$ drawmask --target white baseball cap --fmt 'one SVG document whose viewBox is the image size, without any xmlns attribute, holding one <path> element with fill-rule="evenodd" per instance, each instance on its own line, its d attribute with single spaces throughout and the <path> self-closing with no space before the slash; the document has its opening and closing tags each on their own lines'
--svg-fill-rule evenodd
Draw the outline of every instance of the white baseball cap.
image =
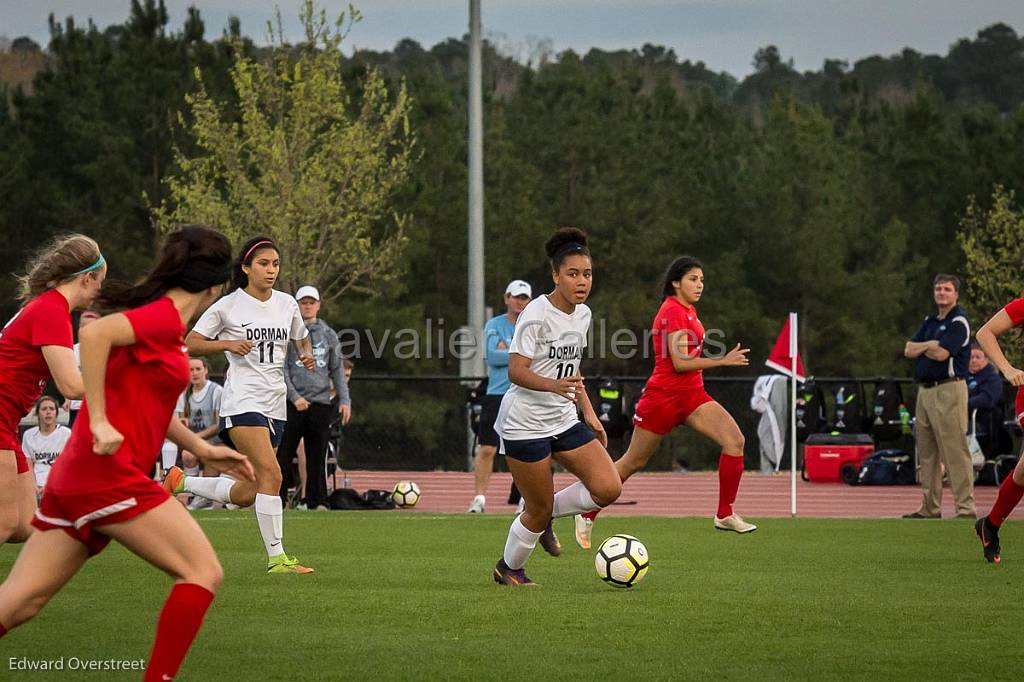
<svg viewBox="0 0 1024 682">
<path fill-rule="evenodd" d="M 306 285 L 299 288 L 295 294 L 295 298 L 297 301 L 307 297 L 320 301 L 320 296 L 316 287 L 310 285 Z"/>
<path fill-rule="evenodd" d="M 525 295 L 532 298 L 532 288 L 526 281 L 516 279 L 510 282 L 506 288 L 505 294 L 515 296 Z"/>
</svg>

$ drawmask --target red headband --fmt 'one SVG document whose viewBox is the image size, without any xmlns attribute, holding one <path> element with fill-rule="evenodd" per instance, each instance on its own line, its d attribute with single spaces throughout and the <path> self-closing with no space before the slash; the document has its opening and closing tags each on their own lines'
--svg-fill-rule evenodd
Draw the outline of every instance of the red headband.
<svg viewBox="0 0 1024 682">
<path fill-rule="evenodd" d="M 243 257 L 242 260 L 243 263 L 257 248 L 263 245 L 267 245 L 274 246 L 272 241 L 268 240 L 262 240 L 253 245 L 246 253 Z"/>
</svg>

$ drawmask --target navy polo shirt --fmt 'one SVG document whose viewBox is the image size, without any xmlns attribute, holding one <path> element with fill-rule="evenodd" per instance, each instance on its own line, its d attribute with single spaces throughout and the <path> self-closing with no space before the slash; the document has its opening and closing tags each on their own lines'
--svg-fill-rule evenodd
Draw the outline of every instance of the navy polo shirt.
<svg viewBox="0 0 1024 682">
<path fill-rule="evenodd" d="M 930 359 L 923 354 L 916 359 L 915 370 L 915 379 L 919 382 L 933 382 L 945 379 L 967 377 L 970 357 L 970 328 L 966 314 L 960 306 L 955 306 L 941 319 L 936 315 L 927 316 L 911 340 L 915 342 L 938 340 L 940 346 L 949 352 L 950 356 L 947 360 L 941 362 Z"/>
</svg>

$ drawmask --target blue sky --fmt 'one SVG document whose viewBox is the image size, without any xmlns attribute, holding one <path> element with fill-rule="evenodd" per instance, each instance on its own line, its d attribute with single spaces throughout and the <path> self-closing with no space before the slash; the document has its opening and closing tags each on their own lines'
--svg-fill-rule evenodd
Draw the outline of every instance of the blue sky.
<svg viewBox="0 0 1024 682">
<path fill-rule="evenodd" d="M 1024 33 L 1024 0 L 754 0 L 482 0 L 484 32 L 507 52 L 527 59 L 533 46 L 549 40 L 554 50 L 599 48 L 636 48 L 648 42 L 673 48 L 681 58 L 704 61 L 710 68 L 742 77 L 751 71 L 752 55 L 758 47 L 773 43 L 802 70 L 819 69 L 826 58 L 855 60 L 875 54 L 890 55 L 908 46 L 923 52 L 944 54 L 952 42 L 961 37 L 973 37 L 978 30 L 999 20 Z M 351 35 L 349 45 L 380 50 L 390 49 L 401 38 L 410 37 L 427 46 L 466 31 L 468 0 L 365 0 L 356 3 L 365 17 Z M 42 44 L 48 40 L 47 17 L 52 11 L 59 19 L 72 14 L 81 23 L 91 16 L 100 27 L 125 20 L 129 0 L 0 0 L 0 34 L 11 38 L 27 34 Z M 299 0 L 166 0 L 173 28 L 180 27 L 189 4 L 198 6 L 206 24 L 208 38 L 219 35 L 231 13 L 240 16 L 243 32 L 262 42 L 266 22 L 279 4 L 291 35 L 297 36 Z M 349 3 L 330 0 L 321 3 L 333 12 L 342 11 Z"/>
</svg>

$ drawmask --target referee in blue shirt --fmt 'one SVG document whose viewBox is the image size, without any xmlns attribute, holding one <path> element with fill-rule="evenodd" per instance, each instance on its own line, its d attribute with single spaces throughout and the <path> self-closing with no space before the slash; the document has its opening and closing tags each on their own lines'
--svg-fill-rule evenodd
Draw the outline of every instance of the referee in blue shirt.
<svg viewBox="0 0 1024 682">
<path fill-rule="evenodd" d="M 926 318 L 914 336 L 905 346 L 905 357 L 915 360 L 915 380 L 918 384 L 915 433 L 923 497 L 921 507 L 903 518 L 941 518 L 943 464 L 949 477 L 955 500 L 957 518 L 972 518 L 976 517 L 973 486 L 974 472 L 967 444 L 968 398 L 967 378 L 970 356 L 970 328 L 966 313 L 957 305 L 960 282 L 956 276 L 940 274 L 933 280 L 933 296 L 939 312 Z"/>
</svg>

